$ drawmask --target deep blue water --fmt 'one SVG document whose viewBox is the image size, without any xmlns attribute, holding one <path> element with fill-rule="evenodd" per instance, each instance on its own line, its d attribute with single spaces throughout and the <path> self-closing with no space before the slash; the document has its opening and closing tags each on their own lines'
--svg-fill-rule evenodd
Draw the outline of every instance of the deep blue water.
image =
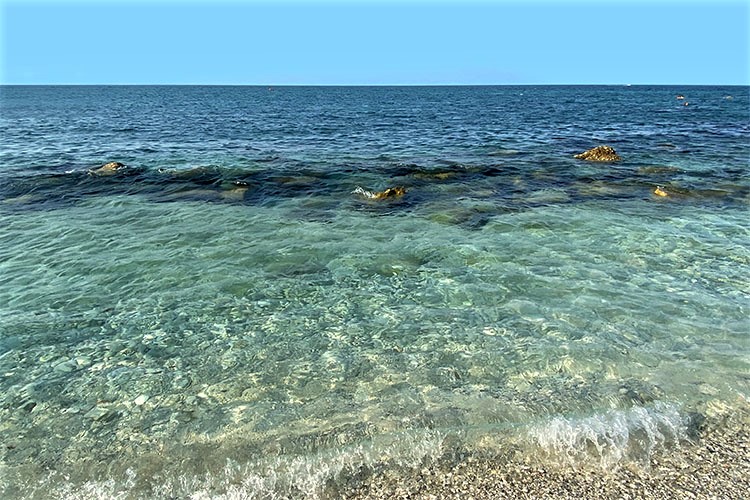
<svg viewBox="0 0 750 500">
<path fill-rule="evenodd" d="M 357 87 L 1 86 L 0 91 L 0 453 L 0 493 L 42 497 L 232 495 L 335 495 L 337 483 L 371 468 L 416 466 L 457 455 L 504 456 L 510 448 L 530 460 L 595 467 L 647 462 L 651 454 L 686 441 L 702 419 L 747 412 L 750 249 L 750 96 L 747 87 L 547 86 L 455 87 Z M 596 164 L 572 157 L 604 143 L 615 148 L 622 161 Z M 362 194 L 403 186 L 404 196 L 378 200 Z M 127 165 L 110 176 L 90 171 L 112 160 Z"/>
</svg>

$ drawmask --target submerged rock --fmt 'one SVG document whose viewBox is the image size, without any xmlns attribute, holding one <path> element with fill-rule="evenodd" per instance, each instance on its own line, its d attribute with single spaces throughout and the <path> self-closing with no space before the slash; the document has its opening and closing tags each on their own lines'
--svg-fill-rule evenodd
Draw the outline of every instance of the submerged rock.
<svg viewBox="0 0 750 500">
<path fill-rule="evenodd" d="M 244 200 L 246 194 L 250 187 L 244 186 L 236 186 L 226 190 L 221 191 L 220 194 L 221 199 L 229 201 L 240 201 Z"/>
<path fill-rule="evenodd" d="M 97 168 L 88 170 L 89 174 L 94 175 L 112 175 L 123 169 L 127 168 L 125 164 L 118 162 L 109 162 Z"/>
<path fill-rule="evenodd" d="M 85 418 L 90 419 L 94 421 L 102 421 L 107 422 L 112 420 L 117 417 L 117 412 L 112 408 L 104 406 L 99 406 L 97 405 L 92 408 L 86 413 L 82 416 Z"/>
<path fill-rule="evenodd" d="M 159 168 L 158 173 L 167 174 L 174 180 L 190 182 L 197 184 L 210 185 L 222 180 L 222 172 L 219 168 L 211 166 L 200 166 L 186 169 L 171 169 Z"/>
<path fill-rule="evenodd" d="M 664 174 L 671 173 L 680 172 L 680 168 L 672 166 L 652 165 L 645 166 L 637 168 L 637 173 L 642 174 Z"/>
<path fill-rule="evenodd" d="M 453 171 L 440 171 L 436 172 L 418 172 L 412 175 L 414 178 L 422 180 L 435 181 L 441 181 L 448 180 L 455 177 L 459 175 L 459 172 Z"/>
<path fill-rule="evenodd" d="M 309 175 L 301 175 L 297 176 L 284 176 L 273 179 L 280 184 L 284 185 L 299 186 L 305 186 L 317 183 L 322 180 L 318 177 Z"/>
<path fill-rule="evenodd" d="M 570 195 L 563 189 L 548 188 L 546 189 L 537 190 L 522 196 L 524 197 L 520 200 L 526 203 L 539 204 L 563 203 L 570 200 Z"/>
<path fill-rule="evenodd" d="M 598 146 L 579 154 L 575 155 L 574 158 L 588 160 L 586 161 L 605 162 L 611 162 L 620 161 L 621 158 L 612 147 L 604 145 L 602 146 Z"/>
<path fill-rule="evenodd" d="M 734 189 L 730 186 L 722 185 L 712 188 L 705 189 L 697 188 L 688 188 L 673 184 L 667 185 L 659 185 L 654 188 L 653 194 L 657 196 L 666 198 L 687 199 L 708 201 L 709 200 L 730 200 L 734 197 L 741 196 L 743 191 Z"/>
<path fill-rule="evenodd" d="M 33 194 L 24 194 L 22 195 L 3 199 L 0 203 L 11 205 L 21 205 L 31 203 L 36 201 L 37 197 Z"/>
</svg>

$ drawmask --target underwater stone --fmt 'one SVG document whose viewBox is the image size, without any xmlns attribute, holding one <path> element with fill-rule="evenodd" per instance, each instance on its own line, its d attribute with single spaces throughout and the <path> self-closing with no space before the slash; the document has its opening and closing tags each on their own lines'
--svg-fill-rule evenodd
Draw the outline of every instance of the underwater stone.
<svg viewBox="0 0 750 500">
<path fill-rule="evenodd" d="M 83 356 L 85 357 L 77 357 L 75 358 L 75 362 L 78 367 L 84 367 L 88 366 L 92 364 L 92 362 L 90 358 Z"/>
<path fill-rule="evenodd" d="M 34 401 L 26 400 L 21 403 L 18 407 L 18 408 L 27 412 L 31 412 L 37 405 L 38 404 Z"/>
<path fill-rule="evenodd" d="M 575 155 L 574 158 L 588 160 L 586 161 L 605 162 L 611 162 L 620 161 L 621 158 L 612 147 L 604 145 L 602 146 L 598 146 L 579 154 Z"/>
<path fill-rule="evenodd" d="M 715 396 L 721 393 L 720 392 L 716 387 L 706 383 L 701 383 L 698 387 L 699 392 L 702 394 L 711 396 Z"/>
<path fill-rule="evenodd" d="M 646 166 L 640 167 L 636 170 L 640 174 L 665 174 L 679 172 L 680 170 L 679 168 L 671 166 L 653 165 Z"/>
<path fill-rule="evenodd" d="M 240 201 L 244 199 L 245 195 L 249 189 L 247 186 L 236 186 L 229 189 L 221 191 L 220 195 L 221 199 L 229 201 Z"/>
<path fill-rule="evenodd" d="M 412 174 L 416 179 L 425 180 L 432 180 L 441 181 L 448 180 L 455 177 L 459 175 L 459 172 L 453 171 L 442 171 L 438 172 L 419 172 Z"/>
<path fill-rule="evenodd" d="M 177 376 L 174 380 L 172 386 L 173 384 L 173 388 L 177 390 L 181 390 L 185 389 L 191 385 L 191 381 L 189 378 L 182 376 Z"/>
<path fill-rule="evenodd" d="M 95 406 L 95 407 L 88 411 L 84 416 L 84 418 L 88 418 L 97 421 L 101 420 L 108 416 L 111 412 L 109 408 L 99 406 Z"/>
<path fill-rule="evenodd" d="M 688 436 L 692 439 L 698 439 L 706 427 L 706 416 L 701 413 L 697 412 L 690 412 L 687 416 L 687 432 Z"/>
<path fill-rule="evenodd" d="M 65 360 L 57 364 L 52 369 L 57 372 L 68 373 L 74 371 L 78 366 L 76 360 Z"/>
</svg>

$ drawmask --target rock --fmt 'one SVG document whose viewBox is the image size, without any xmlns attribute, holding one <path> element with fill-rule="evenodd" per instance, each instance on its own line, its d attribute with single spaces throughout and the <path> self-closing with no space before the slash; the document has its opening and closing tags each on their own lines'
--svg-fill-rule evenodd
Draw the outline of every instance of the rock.
<svg viewBox="0 0 750 500">
<path fill-rule="evenodd" d="M 565 190 L 561 189 L 548 188 L 531 192 L 524 196 L 523 201 L 527 203 L 563 203 L 570 200 L 570 195 Z"/>
<path fill-rule="evenodd" d="M 434 180 L 439 181 L 448 180 L 457 177 L 459 174 L 459 172 L 453 171 L 445 171 L 441 172 L 418 172 L 412 175 L 416 179 L 432 181 Z"/>
<path fill-rule="evenodd" d="M 405 188 L 401 186 L 394 187 L 388 188 L 383 191 L 374 193 L 373 199 L 377 199 L 394 198 L 403 196 L 406 192 Z"/>
<path fill-rule="evenodd" d="M 20 196 L 8 198 L 3 199 L 1 203 L 5 204 L 9 204 L 18 205 L 30 203 L 36 200 L 34 194 L 26 194 Z"/>
<path fill-rule="evenodd" d="M 53 368 L 54 371 L 62 373 L 68 373 L 74 371 L 79 366 L 75 360 L 66 360 L 57 364 Z"/>
<path fill-rule="evenodd" d="M 183 390 L 191 385 L 191 380 L 187 377 L 178 375 L 172 383 L 173 388 L 177 390 Z"/>
<path fill-rule="evenodd" d="M 604 145 L 595 147 L 580 154 L 575 155 L 574 158 L 588 160 L 588 161 L 605 162 L 611 162 L 620 161 L 621 158 L 612 147 Z"/>
<path fill-rule="evenodd" d="M 221 191 L 220 195 L 222 200 L 233 201 L 240 201 L 244 199 L 245 195 L 250 187 L 237 185 L 235 184 L 232 188 L 225 190 Z"/>
<path fill-rule="evenodd" d="M 644 166 L 637 169 L 637 173 L 642 174 L 665 174 L 678 172 L 681 170 L 677 167 L 669 166 L 653 165 L 648 166 Z"/>
<path fill-rule="evenodd" d="M 307 186 L 315 184 L 321 181 L 319 177 L 308 175 L 300 175 L 298 176 L 283 176 L 275 178 L 274 180 L 283 185 L 298 186 Z"/>
<path fill-rule="evenodd" d="M 135 398 L 134 403 L 137 406 L 141 406 L 147 402 L 149 398 L 149 396 L 142 394 Z"/>
<path fill-rule="evenodd" d="M 84 413 L 84 417 L 95 421 L 108 420 L 111 415 L 111 411 L 108 407 L 95 406 L 85 414 Z"/>
<path fill-rule="evenodd" d="M 118 162 L 109 162 L 97 168 L 88 170 L 89 174 L 94 175 L 114 175 L 119 171 L 123 169 L 127 168 L 125 164 Z"/>
<path fill-rule="evenodd" d="M 392 187 L 379 192 L 374 192 L 368 191 L 358 186 L 352 193 L 358 194 L 371 199 L 380 199 L 397 198 L 402 196 L 406 193 L 406 189 L 401 186 Z"/>
<path fill-rule="evenodd" d="M 91 359 L 87 357 L 83 356 L 79 357 L 76 357 L 75 360 L 77 366 L 80 367 L 86 367 L 92 364 Z"/>
</svg>

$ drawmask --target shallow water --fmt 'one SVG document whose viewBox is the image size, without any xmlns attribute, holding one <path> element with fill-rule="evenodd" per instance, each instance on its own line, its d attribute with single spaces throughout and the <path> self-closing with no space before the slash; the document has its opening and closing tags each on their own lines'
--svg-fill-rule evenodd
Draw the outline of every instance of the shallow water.
<svg viewBox="0 0 750 500">
<path fill-rule="evenodd" d="M 151 496 L 252 497 L 335 495 L 336 484 L 371 468 L 412 466 L 469 453 L 500 456 L 511 447 L 533 460 L 607 468 L 629 462 L 646 463 L 655 450 L 669 449 L 697 433 L 704 416 L 747 411 L 750 268 L 748 87 L 480 87 L 380 88 L 134 87 L 1 87 L 0 228 L 0 492 L 31 497 Z M 598 144 L 612 144 L 624 161 L 597 165 L 571 156 Z M 399 184 L 408 190 L 401 198 L 374 200 L 356 193 L 357 187 L 375 192 Z M 129 166 L 114 175 L 92 175 L 86 170 L 116 160 Z M 674 98 L 685 93 L 690 107 Z M 670 195 L 654 195 L 659 185 Z"/>
</svg>

